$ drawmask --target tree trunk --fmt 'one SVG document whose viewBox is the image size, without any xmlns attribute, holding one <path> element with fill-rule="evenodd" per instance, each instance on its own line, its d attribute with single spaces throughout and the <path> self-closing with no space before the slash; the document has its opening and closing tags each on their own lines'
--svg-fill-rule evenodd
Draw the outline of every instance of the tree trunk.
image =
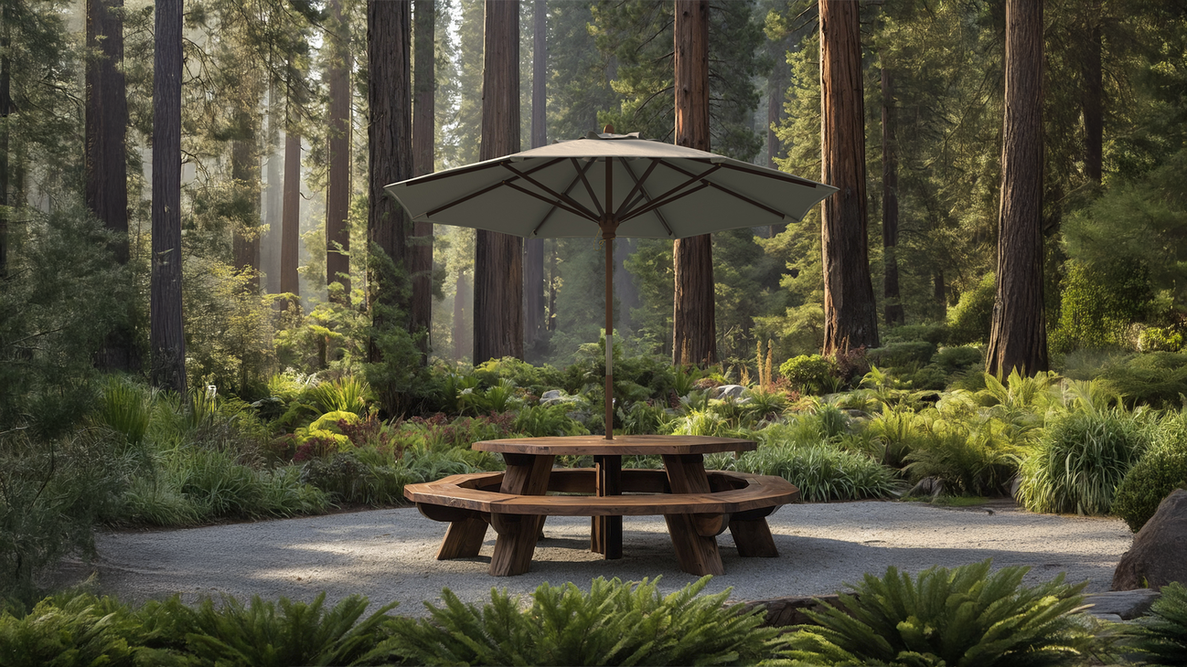
<svg viewBox="0 0 1187 667">
<path fill-rule="evenodd" d="M 713 271 L 711 236 L 703 235 L 674 241 L 674 275 L 673 362 L 678 363 L 712 364 L 717 360 Z M 676 0 L 674 37 L 675 69 L 675 144 L 710 151 L 708 71 L 708 0 Z"/>
<path fill-rule="evenodd" d="M 1083 101 L 1083 109 L 1085 140 L 1085 173 L 1098 187 L 1102 181 L 1103 163 L 1103 83 L 1102 60 L 1101 0 L 1092 0 L 1084 4 L 1086 37 L 1086 47 L 1082 62 L 1084 82 Z"/>
<path fill-rule="evenodd" d="M 246 204 L 241 210 L 248 211 L 246 217 L 236 222 L 233 232 L 233 246 L 234 266 L 237 271 L 249 275 L 244 287 L 251 293 L 258 293 L 260 285 L 258 272 L 260 247 L 258 204 L 259 200 L 259 165 L 256 144 L 254 108 L 251 113 L 244 111 L 238 121 L 245 136 L 232 142 L 231 175 L 238 198 L 243 198 Z"/>
<path fill-rule="evenodd" d="M 829 356 L 847 353 L 850 349 L 878 346 L 877 316 L 868 262 L 863 92 L 859 13 L 859 3 L 846 0 L 820 0 L 819 7 L 822 120 L 822 181 L 841 189 L 823 201 L 822 218 L 822 251 L 824 282 L 825 341 L 822 354 Z"/>
<path fill-rule="evenodd" d="M 546 36 L 547 20 L 547 8 L 545 0 L 535 0 L 533 6 L 533 46 L 531 144 L 533 148 L 541 147 L 547 144 L 546 110 L 547 100 L 546 86 L 548 57 Z M 544 241 L 540 237 L 526 240 L 526 255 L 524 271 L 525 281 L 525 344 L 530 347 L 541 335 L 544 329 L 545 294 L 544 273 Z"/>
<path fill-rule="evenodd" d="M 766 138 L 768 157 L 767 166 L 777 170 L 776 158 L 780 157 L 781 144 L 775 129 L 781 124 L 783 117 L 784 103 L 790 79 L 790 73 L 786 55 L 790 39 L 768 40 L 768 51 L 774 63 L 767 85 L 768 103 Z M 772 238 L 786 230 L 786 223 L 769 226 L 767 238 Z"/>
<path fill-rule="evenodd" d="M 933 299 L 939 306 L 941 319 L 945 319 L 947 310 L 947 293 L 945 277 L 942 269 L 935 269 L 933 273 Z"/>
<path fill-rule="evenodd" d="M 1020 374 L 1029 375 L 1048 369 L 1047 345 L 1044 314 L 1042 269 L 1043 249 L 1041 232 L 1043 147 L 1042 122 L 1043 4 L 1027 0 L 1006 0 L 1005 95 L 995 304 L 987 356 L 987 371 L 1002 377 L 1017 369 Z"/>
<path fill-rule="evenodd" d="M 125 142 L 128 115 L 125 78 L 121 70 L 124 52 L 121 11 L 123 0 L 88 0 L 86 4 L 86 46 L 93 52 L 86 65 L 85 172 L 85 199 L 88 207 L 116 237 L 109 246 L 117 262 L 125 265 L 129 258 L 127 177 L 126 172 L 127 156 Z M 98 367 L 111 370 L 130 371 L 136 366 L 134 334 L 126 323 L 109 332 L 96 360 Z"/>
<path fill-rule="evenodd" d="M 0 120 L 0 184 L 0 279 L 7 277 L 8 248 L 9 188 L 9 118 L 12 111 L 11 96 L 11 71 L 9 15 L 8 4 L 4 3 L 0 8 Z"/>
<path fill-rule="evenodd" d="M 523 359 L 523 272 L 522 239 L 512 236 L 478 229 L 476 239 L 474 290 L 474 364 L 508 356 Z M 482 131 L 480 159 L 486 160 L 517 152 L 520 146 L 519 79 L 519 0 L 486 0 Z"/>
<path fill-rule="evenodd" d="M 906 320 L 900 296 L 899 276 L 896 252 L 898 237 L 898 222 L 899 214 L 897 194 L 898 160 L 897 156 L 896 123 L 891 74 L 885 63 L 881 70 L 882 116 L 883 182 L 883 254 L 884 276 L 884 318 L 887 326 L 902 325 Z"/>
<path fill-rule="evenodd" d="M 350 243 L 347 219 L 349 206 L 351 171 L 351 92 L 350 87 L 351 53 L 348 31 L 342 9 L 342 0 L 330 0 L 333 29 L 326 34 L 330 43 L 329 96 L 328 182 L 326 200 L 326 208 L 327 286 L 339 281 L 344 289 L 340 298 L 331 290 L 330 299 L 350 304 L 350 264 L 349 259 Z"/>
<path fill-rule="evenodd" d="M 455 280 L 453 318 L 452 326 L 453 358 L 459 361 L 465 358 L 467 353 L 473 350 L 472 331 L 472 321 L 470 327 L 466 327 L 465 318 L 466 311 L 465 307 L 467 303 L 472 303 L 473 294 L 469 283 L 465 279 L 464 272 L 458 271 Z"/>
<path fill-rule="evenodd" d="M 268 294 L 276 294 L 280 292 L 280 257 L 282 230 L 282 204 L 283 196 L 282 173 L 284 159 L 280 144 L 280 136 L 282 125 L 282 103 L 277 98 L 280 88 L 274 80 L 269 87 L 267 110 L 267 127 L 265 147 L 266 162 L 265 179 L 267 183 L 264 195 L 264 206 L 263 221 L 268 229 L 261 240 L 260 257 L 260 269 L 265 279 L 264 291 Z"/>
<path fill-rule="evenodd" d="M 292 294 L 299 297 L 300 292 L 298 271 L 300 235 L 299 225 L 300 215 L 301 147 L 301 136 L 291 125 L 285 136 L 284 163 L 284 184 L 282 208 L 280 255 L 280 292 Z M 294 300 L 295 306 L 300 307 L 300 298 Z"/>
<path fill-rule="evenodd" d="M 182 269 L 180 200 L 181 161 L 180 140 L 183 0 L 160 0 L 156 3 L 153 98 L 152 187 L 151 337 L 150 344 L 153 383 L 158 387 L 172 390 L 183 396 L 186 392 L 185 355 L 181 289 Z"/>
<path fill-rule="evenodd" d="M 369 118 L 370 210 L 368 229 L 370 241 L 391 260 L 394 271 L 374 271 L 367 283 L 374 327 L 379 330 L 388 327 L 409 328 L 411 305 L 410 255 L 409 246 L 410 226 L 402 207 L 383 189 L 386 185 L 411 178 L 413 172 L 412 157 L 411 0 L 370 0 L 367 5 L 369 83 L 368 88 Z M 380 361 L 382 353 L 372 341 L 370 357 L 372 362 Z"/>
<path fill-rule="evenodd" d="M 434 171 L 435 103 L 435 4 L 433 0 L 414 0 L 415 85 L 412 122 L 413 148 L 413 176 L 425 175 Z M 426 332 L 421 340 L 422 362 L 427 363 L 430 341 L 428 333 L 431 329 L 433 246 L 433 224 L 425 222 L 415 222 L 411 250 L 412 293 L 411 320 L 412 330 Z"/>
</svg>

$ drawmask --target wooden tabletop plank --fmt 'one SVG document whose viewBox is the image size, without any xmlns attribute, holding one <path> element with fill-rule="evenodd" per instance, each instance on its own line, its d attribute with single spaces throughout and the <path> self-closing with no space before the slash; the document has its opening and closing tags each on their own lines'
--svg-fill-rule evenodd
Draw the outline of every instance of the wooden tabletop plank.
<svg viewBox="0 0 1187 667">
<path fill-rule="evenodd" d="M 475 443 L 471 448 L 481 451 L 522 454 L 547 455 L 661 455 L 702 454 L 732 451 L 741 452 L 756 449 L 756 444 L 749 440 L 703 436 L 621 435 L 609 441 L 600 435 L 582 436 L 523 438 L 483 441 Z"/>
</svg>

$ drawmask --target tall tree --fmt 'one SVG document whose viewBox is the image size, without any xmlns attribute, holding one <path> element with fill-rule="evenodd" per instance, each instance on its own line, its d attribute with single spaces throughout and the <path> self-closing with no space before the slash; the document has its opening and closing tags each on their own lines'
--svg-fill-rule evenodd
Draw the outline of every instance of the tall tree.
<svg viewBox="0 0 1187 667">
<path fill-rule="evenodd" d="M 284 101 L 279 95 L 280 87 L 274 78 L 269 84 L 266 112 L 267 126 L 264 147 L 265 176 L 263 222 L 267 230 L 261 238 L 259 269 L 265 276 L 264 293 L 275 294 L 280 292 L 280 254 L 282 239 L 283 175 L 284 161 L 283 146 L 280 139 L 284 123 Z"/>
<path fill-rule="evenodd" d="M 1043 246 L 1042 239 L 1043 147 L 1042 126 L 1043 76 L 1043 4 L 1029 0 L 1006 0 L 1005 82 L 1001 185 L 998 225 L 996 292 L 987 358 L 987 372 L 1005 376 L 1015 369 L 1024 375 L 1049 369 L 1043 297 Z"/>
<path fill-rule="evenodd" d="M 531 113 L 531 144 L 534 149 L 547 144 L 547 82 L 548 62 L 547 39 L 547 0 L 534 0 L 533 7 L 532 100 Z M 544 267 L 544 241 L 541 237 L 526 240 L 526 254 L 524 271 L 525 311 L 525 344 L 530 347 L 544 331 L 545 296 Z"/>
<path fill-rule="evenodd" d="M 476 238 L 474 289 L 474 364 L 509 356 L 523 359 L 523 275 L 522 238 L 479 229 Z M 519 0 L 485 0 L 485 20 L 481 160 L 491 159 L 520 151 L 519 24 Z"/>
<path fill-rule="evenodd" d="M 717 353 L 711 235 L 703 235 L 675 241 L 673 246 L 674 280 L 673 355 L 674 363 L 710 364 L 717 361 Z M 709 106 L 709 0 L 676 0 L 674 33 L 675 93 L 675 144 L 710 151 Z"/>
<path fill-rule="evenodd" d="M 233 230 L 233 258 L 235 270 L 246 274 L 245 288 L 252 293 L 259 292 L 260 227 L 259 206 L 260 182 L 260 169 L 257 143 L 259 119 L 258 112 L 258 99 L 249 93 L 237 102 L 241 105 L 234 118 L 236 136 L 231 145 L 231 177 L 239 205 L 237 209 L 241 212 Z M 255 87 L 253 83 L 248 83 L 245 88 Z"/>
<path fill-rule="evenodd" d="M 351 291 L 349 254 L 350 248 L 349 230 L 347 222 L 351 184 L 351 99 L 350 76 L 352 59 L 348 28 L 343 10 L 342 0 L 331 0 L 331 27 L 327 35 L 330 46 L 330 67 L 327 75 L 329 86 L 329 122 L 328 151 L 329 169 L 326 199 L 326 257 L 327 285 L 337 282 L 344 288 L 340 299 L 349 304 Z M 331 299 L 338 298 L 331 290 Z"/>
<path fill-rule="evenodd" d="M 840 189 L 823 201 L 821 234 L 823 262 L 825 323 L 823 355 L 846 354 L 851 349 L 878 346 L 877 316 L 868 262 L 864 108 L 860 34 L 859 3 L 846 0 L 819 0 L 821 101 L 822 123 L 821 138 L 822 181 Z"/>
<path fill-rule="evenodd" d="M 414 0 L 414 34 L 413 38 L 415 71 L 412 121 L 413 161 L 413 175 L 417 176 L 434 172 L 436 74 L 435 69 L 435 26 L 436 8 L 433 0 Z M 411 252 L 412 291 L 411 324 L 414 331 L 429 331 L 431 327 L 433 288 L 433 223 L 415 222 Z M 427 361 L 430 340 L 427 334 L 421 339 L 422 360 Z"/>
<path fill-rule="evenodd" d="M 11 95 L 11 42 L 10 11 L 7 2 L 0 6 L 0 278 L 7 277 L 8 253 L 9 161 L 10 115 L 13 110 Z"/>
<path fill-rule="evenodd" d="M 280 292 L 299 296 L 300 291 L 298 270 L 300 234 L 299 225 L 300 215 L 301 149 L 301 134 L 293 118 L 296 113 L 295 105 L 289 100 L 284 148 L 284 168 L 282 202 L 280 246 Z M 300 299 L 293 304 L 300 307 Z"/>
<path fill-rule="evenodd" d="M 381 252 L 384 256 L 372 259 L 368 289 L 374 329 L 381 333 L 388 328 L 408 329 L 410 325 L 411 287 L 409 277 L 410 255 L 410 226 L 402 207 L 383 189 L 387 185 L 413 176 L 412 120 L 411 35 L 412 31 L 411 0 L 370 0 L 367 4 L 369 139 L 369 201 L 368 235 L 374 251 Z M 380 361 L 384 353 L 373 338 L 369 357 L 374 362 Z"/>
<path fill-rule="evenodd" d="M 153 93 L 152 220 L 151 305 L 151 329 L 150 338 L 152 378 L 155 385 L 184 395 L 186 391 L 185 346 L 183 326 L 181 281 L 182 273 L 180 195 L 181 167 L 180 133 L 181 123 L 182 26 L 183 0 L 161 0 L 156 4 Z"/>
<path fill-rule="evenodd" d="M 899 209 L 898 204 L 898 167 L 895 107 L 891 72 L 888 66 L 884 61 L 880 72 L 882 100 L 882 177 L 883 196 L 882 209 L 884 319 L 888 327 L 905 323 L 905 316 L 900 294 L 897 254 Z"/>
</svg>

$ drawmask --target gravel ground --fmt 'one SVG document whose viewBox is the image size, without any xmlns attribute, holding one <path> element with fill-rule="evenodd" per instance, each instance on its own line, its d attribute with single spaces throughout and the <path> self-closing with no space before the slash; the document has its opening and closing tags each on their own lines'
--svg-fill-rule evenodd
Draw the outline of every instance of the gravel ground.
<svg viewBox="0 0 1187 667">
<path fill-rule="evenodd" d="M 99 590 L 133 602 L 180 593 L 186 602 L 228 594 L 244 599 L 254 596 L 308 600 L 325 590 L 329 603 L 351 594 L 365 594 L 374 604 L 400 600 L 399 613 L 416 615 L 425 611 L 421 601 L 438 602 L 441 589 L 447 587 L 467 602 L 487 599 L 492 587 L 526 594 L 543 582 L 573 582 L 585 589 L 595 577 L 637 580 L 662 576 L 660 588 L 668 592 L 698 579 L 678 570 L 662 517 L 627 517 L 624 521 L 624 559 L 607 561 L 588 551 L 588 518 L 550 518 L 528 574 L 497 579 L 486 574 L 496 535 L 489 529 L 480 557 L 438 562 L 434 557 L 446 525 L 426 519 L 412 507 L 167 531 L 105 533 L 98 536 L 99 562 L 68 566 L 61 576 L 76 580 L 95 571 Z M 714 592 L 732 587 L 731 599 L 748 600 L 834 593 L 868 572 L 881 574 L 891 565 L 913 573 L 935 564 L 950 567 L 992 558 L 995 566 L 1030 565 L 1029 583 L 1047 580 L 1062 572 L 1070 582 L 1089 581 L 1087 592 L 1108 591 L 1115 565 L 1132 542 L 1132 535 L 1120 519 L 1029 514 L 1004 501 L 970 508 L 942 508 L 919 503 L 866 501 L 785 506 L 768 519 L 780 556 L 773 559 L 739 558 L 728 531 L 718 538 L 726 574 L 713 578 L 706 590 Z"/>
</svg>

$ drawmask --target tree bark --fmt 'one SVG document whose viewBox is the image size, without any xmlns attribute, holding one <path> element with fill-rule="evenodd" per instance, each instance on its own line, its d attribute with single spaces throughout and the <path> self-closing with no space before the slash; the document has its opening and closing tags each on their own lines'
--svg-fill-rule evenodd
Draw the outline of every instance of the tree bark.
<svg viewBox="0 0 1187 667">
<path fill-rule="evenodd" d="M 433 0 L 414 0 L 414 36 L 415 62 L 413 122 L 413 176 L 423 175 L 434 172 L 435 100 L 435 4 Z M 411 324 L 413 331 L 422 331 L 426 333 L 420 340 L 422 362 L 427 363 L 430 341 L 428 333 L 431 329 L 433 246 L 433 224 L 425 222 L 415 222 L 411 252 L 412 291 Z"/>
<path fill-rule="evenodd" d="M 1085 140 L 1085 173 L 1098 187 L 1101 183 L 1103 172 L 1103 90 L 1101 4 L 1101 0 L 1092 0 L 1084 3 L 1086 38 L 1086 47 L 1082 62 L 1084 82 L 1083 101 L 1083 109 Z"/>
<path fill-rule="evenodd" d="M 513 236 L 478 230 L 476 236 L 474 291 L 474 364 L 509 356 L 523 359 L 523 272 L 522 239 Z M 519 77 L 519 0 L 485 0 L 485 31 L 482 133 L 479 159 L 486 160 L 517 152 L 520 146 Z"/>
<path fill-rule="evenodd" d="M 822 253 L 824 280 L 825 339 L 822 354 L 829 356 L 844 354 L 855 348 L 878 346 L 877 316 L 869 268 L 868 253 L 863 91 L 859 13 L 859 3 L 846 0 L 820 0 L 819 7 L 822 120 L 822 181 L 841 189 L 824 200 L 822 212 Z"/>
<path fill-rule="evenodd" d="M 896 252 L 898 237 L 899 212 L 897 195 L 898 165 L 895 110 L 893 96 L 893 88 L 890 69 L 884 63 L 881 72 L 882 111 L 883 187 L 883 227 L 884 315 L 887 326 L 902 325 L 905 321 L 905 315 L 900 296 L 899 276 Z"/>
<path fill-rule="evenodd" d="M 339 281 L 344 289 L 341 297 L 336 297 L 331 290 L 331 299 L 349 304 L 351 291 L 349 254 L 350 242 L 347 220 L 349 204 L 351 173 L 351 92 L 350 88 L 351 54 L 348 31 L 342 9 L 342 0 L 330 0 L 333 27 L 327 34 L 330 45 L 330 65 L 328 73 L 329 97 L 328 181 L 326 203 L 327 286 Z"/>
<path fill-rule="evenodd" d="M 1002 192 L 997 224 L 997 289 L 994 304 L 994 321 L 989 332 L 989 350 L 985 355 L 988 372 L 1002 377 L 1016 369 L 1021 375 L 1031 375 L 1047 368 L 1047 329 L 1043 308 L 1042 261 L 1042 3 L 1025 0 L 1007 0 L 1005 7 L 1005 114 L 1002 132 Z"/>
<path fill-rule="evenodd" d="M 232 142 L 231 175 L 238 196 L 247 202 L 241 210 L 248 211 L 247 216 L 236 222 L 233 232 L 233 253 L 235 270 L 249 276 L 244 288 L 251 293 L 258 293 L 260 287 L 258 267 L 259 263 L 260 245 L 258 205 L 259 201 L 259 163 L 256 148 L 255 109 L 250 112 L 244 110 L 237 119 L 244 136 Z"/>
<path fill-rule="evenodd" d="M 264 292 L 268 294 L 276 294 L 280 292 L 280 258 L 282 231 L 282 211 L 283 191 L 282 176 L 284 165 L 284 159 L 280 141 L 281 130 L 283 123 L 282 102 L 277 99 L 280 88 L 275 80 L 269 86 L 265 151 L 266 160 L 263 222 L 267 229 L 261 240 L 259 267 L 265 278 Z"/>
<path fill-rule="evenodd" d="M 412 155 L 411 0 L 369 0 L 367 7 L 369 80 L 368 97 L 370 112 L 369 124 L 370 206 L 368 229 L 370 241 L 391 260 L 395 272 L 373 271 L 367 281 L 374 328 L 397 327 L 408 329 L 411 323 L 410 234 L 410 225 L 402 208 L 383 188 L 388 184 L 408 179 L 413 175 Z M 374 363 L 383 357 L 376 345 L 372 344 L 370 356 Z"/>
<path fill-rule="evenodd" d="M 292 294 L 299 297 L 300 292 L 298 271 L 300 234 L 299 226 L 300 210 L 301 152 L 301 136 L 291 124 L 285 136 L 284 161 L 284 178 L 281 227 L 280 260 L 280 292 Z M 300 298 L 294 300 L 295 306 L 300 307 Z"/>
<path fill-rule="evenodd" d="M 151 331 L 150 336 L 152 379 L 157 387 L 172 390 L 184 396 L 187 388 L 181 287 L 182 271 L 180 197 L 181 161 L 180 141 L 182 44 L 182 0 L 160 0 L 156 3 L 153 98 L 152 189 Z"/>
<path fill-rule="evenodd" d="M 678 363 L 712 364 L 717 361 L 713 270 L 711 236 L 703 235 L 674 241 L 674 275 L 673 362 Z M 675 70 L 675 144 L 710 151 L 708 64 L 708 42 L 709 6 L 707 0 L 676 0 L 674 36 Z"/>
<path fill-rule="evenodd" d="M 466 303 L 472 303 L 473 295 L 469 282 L 465 279 L 464 272 L 458 271 L 455 280 L 453 318 L 452 326 L 453 356 L 454 360 L 463 360 L 466 356 L 467 352 L 471 352 L 473 348 L 472 333 L 472 321 L 468 328 L 465 323 Z"/>
<path fill-rule="evenodd" d="M 109 246 L 117 262 L 125 265 L 129 258 L 127 177 L 126 172 L 127 156 L 125 143 L 128 114 L 125 77 L 120 69 L 125 54 L 121 19 L 118 12 L 123 6 L 122 0 L 88 0 L 86 4 L 86 39 L 91 55 L 86 64 L 85 173 L 85 200 L 88 207 L 116 237 Z M 97 365 L 104 369 L 128 371 L 136 367 L 134 335 L 129 325 L 121 325 L 109 333 L 97 357 Z"/>
<path fill-rule="evenodd" d="M 0 126 L 0 278 L 7 277 L 8 249 L 9 163 L 9 118 L 12 111 L 11 96 L 11 71 L 9 15 L 8 4 L 4 3 L 0 8 L 0 118 L 2 122 Z"/>
<path fill-rule="evenodd" d="M 547 102 L 546 82 L 548 57 L 547 50 L 547 5 L 545 0 L 535 0 L 533 6 L 533 46 L 531 144 L 534 149 L 547 144 L 546 108 Z M 525 343 L 529 346 L 539 339 L 544 329 L 545 295 L 544 272 L 544 242 L 541 237 L 526 240 L 525 279 Z"/>
<path fill-rule="evenodd" d="M 1017 369 L 1020 374 L 1029 375 L 1048 369 L 1048 363 L 1043 296 L 1043 247 L 1041 234 L 1043 145 L 1042 127 L 1043 43 L 1043 4 L 1030 0 L 1006 0 L 1005 95 L 995 304 L 987 356 L 987 371 L 1002 377 Z"/>
</svg>

